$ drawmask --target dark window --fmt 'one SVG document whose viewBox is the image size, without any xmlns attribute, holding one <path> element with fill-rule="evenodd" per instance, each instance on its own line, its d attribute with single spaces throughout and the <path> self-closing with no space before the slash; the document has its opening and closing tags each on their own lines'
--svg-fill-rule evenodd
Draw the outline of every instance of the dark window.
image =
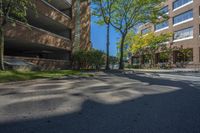
<svg viewBox="0 0 200 133">
<path fill-rule="evenodd" d="M 199 26 L 199 36 L 200 34 L 200 24 Z"/>
<path fill-rule="evenodd" d="M 200 15 L 200 5 L 199 7 L 199 17 Z"/>
<path fill-rule="evenodd" d="M 177 0 L 173 2 L 173 9 L 179 8 L 180 7 L 194 0 Z"/>
<path fill-rule="evenodd" d="M 175 31 L 174 34 L 174 38 L 172 39 L 177 40 L 187 38 L 193 37 L 193 27 L 189 27 L 191 28 L 182 29 L 178 31 Z"/>
<path fill-rule="evenodd" d="M 183 13 L 174 17 L 173 20 L 173 24 L 177 24 L 187 20 L 193 18 L 193 10 L 189 10 L 189 11 Z"/>
<path fill-rule="evenodd" d="M 163 13 L 164 14 L 169 12 L 169 10 L 168 6 L 163 7 L 160 11 L 160 13 Z"/>
<path fill-rule="evenodd" d="M 141 31 L 142 35 L 144 35 L 150 32 L 150 29 L 148 28 L 146 28 Z"/>
<path fill-rule="evenodd" d="M 167 27 L 169 26 L 168 21 L 163 21 L 165 22 L 162 22 L 158 24 L 155 25 L 155 29 L 156 31 Z"/>
</svg>

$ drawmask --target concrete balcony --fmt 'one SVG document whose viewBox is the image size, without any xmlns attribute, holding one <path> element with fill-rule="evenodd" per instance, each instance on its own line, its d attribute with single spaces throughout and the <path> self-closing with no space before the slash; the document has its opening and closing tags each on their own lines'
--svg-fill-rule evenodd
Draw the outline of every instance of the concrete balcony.
<svg viewBox="0 0 200 133">
<path fill-rule="evenodd" d="M 44 26 L 49 27 L 57 27 L 61 29 L 62 28 L 68 29 L 72 29 L 72 21 L 71 16 L 61 11 L 57 8 L 48 2 L 44 0 L 36 0 L 35 2 L 37 11 L 37 15 L 31 10 L 29 10 L 28 17 L 29 22 L 32 22 L 31 26 L 32 25 L 39 27 L 36 25 L 43 24 L 43 28 Z M 68 6 L 66 6 L 66 9 L 71 8 Z M 54 3 L 57 3 L 57 1 L 53 0 L 51 0 L 55 2 Z"/>
<path fill-rule="evenodd" d="M 54 0 L 48 1 L 50 0 L 44 0 L 49 3 L 57 9 L 62 12 L 69 15 L 71 12 L 72 0 Z"/>
<path fill-rule="evenodd" d="M 31 47 L 31 49 L 52 49 L 50 50 L 59 49 L 64 50 L 71 51 L 71 48 L 72 44 L 71 40 L 58 35 L 44 30 L 39 28 L 37 28 L 27 24 L 27 25 L 21 22 L 17 21 L 14 26 L 10 21 L 9 24 L 6 26 L 5 31 L 5 41 L 9 43 L 6 45 L 11 45 L 10 47 L 14 48 L 18 49 L 17 48 L 22 49 L 27 47 Z"/>
</svg>

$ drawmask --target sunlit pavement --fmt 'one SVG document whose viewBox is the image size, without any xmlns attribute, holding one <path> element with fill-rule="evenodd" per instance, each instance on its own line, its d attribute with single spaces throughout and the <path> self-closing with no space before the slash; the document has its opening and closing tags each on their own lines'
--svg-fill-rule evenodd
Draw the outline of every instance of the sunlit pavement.
<svg viewBox="0 0 200 133">
<path fill-rule="evenodd" d="M 135 74 L 129 73 L 125 74 L 117 73 L 107 73 L 99 72 L 95 77 L 85 78 L 79 78 L 67 77 L 63 79 L 55 80 L 40 80 L 30 81 L 8 84 L 0 84 L 0 133 L 200 133 L 200 74 L 196 73 L 174 74 L 161 74 L 141 73 Z"/>
</svg>

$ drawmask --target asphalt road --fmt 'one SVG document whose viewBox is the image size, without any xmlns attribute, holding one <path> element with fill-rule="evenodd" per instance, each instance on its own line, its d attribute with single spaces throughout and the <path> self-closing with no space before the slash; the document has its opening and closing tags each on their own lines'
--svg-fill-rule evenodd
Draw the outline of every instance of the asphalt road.
<svg viewBox="0 0 200 133">
<path fill-rule="evenodd" d="M 137 74 L 103 73 L 98 73 L 95 77 L 85 78 L 76 78 L 70 77 L 62 79 L 52 80 L 39 80 L 22 82 L 10 84 L 0 84 L 0 133 L 200 133 L 200 78 L 199 74 L 187 73 L 189 74 L 147 74 L 143 73 Z"/>
</svg>

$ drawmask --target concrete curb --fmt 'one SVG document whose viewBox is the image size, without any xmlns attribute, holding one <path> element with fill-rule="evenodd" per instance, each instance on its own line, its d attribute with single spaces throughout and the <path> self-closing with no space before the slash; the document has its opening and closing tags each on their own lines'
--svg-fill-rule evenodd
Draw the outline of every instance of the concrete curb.
<svg viewBox="0 0 200 133">
<path fill-rule="evenodd" d="M 125 69 L 125 71 L 141 72 L 150 73 L 173 73 L 186 72 L 190 72 L 199 73 L 200 71 L 200 69 L 172 69 L 168 70 L 162 69 Z"/>
</svg>

